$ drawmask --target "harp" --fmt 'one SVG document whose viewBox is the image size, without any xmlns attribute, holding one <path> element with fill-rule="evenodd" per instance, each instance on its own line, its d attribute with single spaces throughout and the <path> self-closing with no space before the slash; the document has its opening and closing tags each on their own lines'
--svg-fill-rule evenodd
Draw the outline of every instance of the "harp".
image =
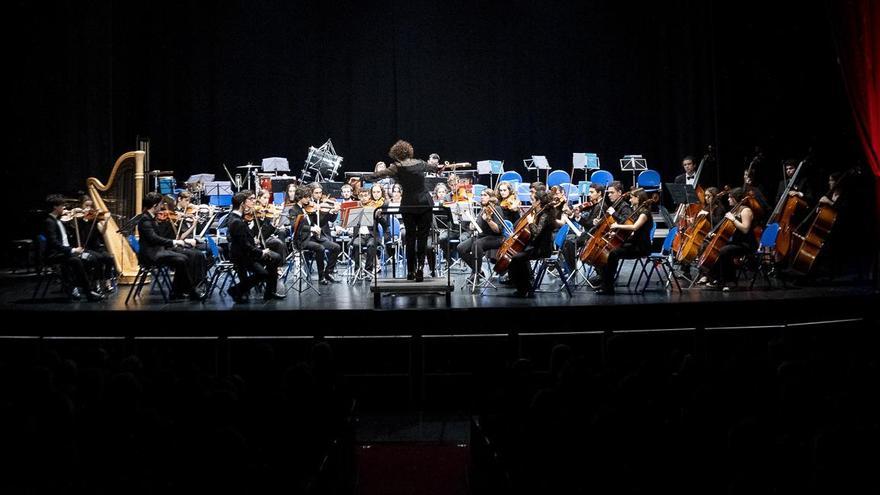
<svg viewBox="0 0 880 495">
<path fill-rule="evenodd" d="M 123 154 L 116 160 L 106 184 L 93 177 L 87 178 L 87 191 L 96 208 L 100 210 L 109 211 L 103 236 L 107 249 L 114 258 L 120 283 L 126 284 L 132 283 L 139 269 L 137 258 L 128 241 L 128 232 L 121 232 L 117 221 L 122 221 L 124 225 L 141 212 L 145 175 L 144 169 L 145 151 L 132 151 Z"/>
</svg>

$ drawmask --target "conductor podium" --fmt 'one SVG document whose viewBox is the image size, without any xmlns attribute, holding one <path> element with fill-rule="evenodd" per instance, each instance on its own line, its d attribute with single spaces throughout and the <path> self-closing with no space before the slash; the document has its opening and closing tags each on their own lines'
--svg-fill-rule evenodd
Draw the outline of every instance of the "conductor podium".
<svg viewBox="0 0 880 495">
<path fill-rule="evenodd" d="M 451 279 L 451 270 L 447 270 L 446 277 L 429 277 L 420 282 L 411 281 L 404 278 L 379 278 L 375 272 L 371 286 L 374 300 L 374 309 L 380 309 L 382 295 L 416 295 L 429 294 L 444 295 L 446 307 L 451 307 L 451 294 L 455 289 Z M 411 210 L 424 210 L 424 206 L 388 206 L 374 210 L 374 216 L 398 214 Z M 434 217 L 447 220 L 451 219 L 451 212 L 449 208 L 444 206 L 435 206 L 430 209 Z M 444 253 L 448 267 L 450 260 L 450 253 L 448 249 Z M 374 229 L 377 229 L 378 222 L 374 222 Z M 374 235 L 378 236 L 378 232 L 374 231 Z M 407 253 L 409 257 L 415 253 Z M 437 235 L 435 231 L 432 235 Z"/>
</svg>

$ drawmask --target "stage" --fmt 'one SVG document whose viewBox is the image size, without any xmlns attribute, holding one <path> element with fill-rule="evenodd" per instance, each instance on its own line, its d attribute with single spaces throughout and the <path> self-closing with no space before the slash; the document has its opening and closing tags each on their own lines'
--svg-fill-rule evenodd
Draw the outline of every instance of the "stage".
<svg viewBox="0 0 880 495">
<path fill-rule="evenodd" d="M 321 292 L 288 290 L 286 300 L 265 302 L 255 292 L 248 303 L 238 304 L 218 289 L 204 302 L 184 300 L 165 303 L 158 291 L 150 294 L 146 287 L 141 297 L 125 304 L 129 286 L 121 286 L 102 302 L 68 302 L 54 285 L 45 297 L 32 298 L 37 278 L 34 274 L 4 274 L 0 291 L 0 309 L 25 316 L 38 312 L 40 320 L 61 322 L 51 327 L 6 328 L 5 335 L 40 335 L 151 336 L 302 336 L 465 335 L 564 332 L 594 332 L 644 330 L 679 330 L 760 325 L 783 325 L 842 320 L 877 319 L 878 294 L 868 282 L 850 281 L 818 286 L 765 287 L 761 281 L 750 291 L 746 280 L 729 292 L 699 288 L 669 291 L 654 283 L 641 295 L 619 286 L 615 295 L 596 295 L 587 286 L 577 289 L 571 298 L 554 279 L 544 283 L 533 299 L 514 298 L 513 289 L 501 285 L 472 293 L 464 274 L 453 275 L 449 308 L 443 294 L 382 294 L 380 309 L 374 309 L 374 296 L 368 282 L 313 285 Z M 447 285 L 445 276 L 434 283 L 438 288 Z"/>
</svg>

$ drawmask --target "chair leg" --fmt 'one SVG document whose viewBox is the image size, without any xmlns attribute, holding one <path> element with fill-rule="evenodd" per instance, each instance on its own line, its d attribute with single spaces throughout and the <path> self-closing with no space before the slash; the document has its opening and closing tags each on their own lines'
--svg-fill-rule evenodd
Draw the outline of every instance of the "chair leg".
<svg viewBox="0 0 880 495">
<path fill-rule="evenodd" d="M 134 280 L 133 280 L 124 303 L 127 305 L 135 292 L 137 292 L 139 285 L 143 283 L 142 280 L 143 272 L 144 272 L 143 268 L 139 267 L 139 269 L 136 275 Z"/>
</svg>

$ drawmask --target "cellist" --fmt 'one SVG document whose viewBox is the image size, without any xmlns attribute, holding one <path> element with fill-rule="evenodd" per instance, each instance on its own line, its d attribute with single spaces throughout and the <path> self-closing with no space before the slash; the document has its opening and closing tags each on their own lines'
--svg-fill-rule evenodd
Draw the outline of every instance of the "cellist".
<svg viewBox="0 0 880 495">
<path fill-rule="evenodd" d="M 523 298 L 535 296 L 532 290 L 533 281 L 529 261 L 549 256 L 552 252 L 553 235 L 556 221 L 561 217 L 561 203 L 554 203 L 550 192 L 543 188 L 538 188 L 533 195 L 533 212 L 529 214 L 525 228 L 529 229 L 531 234 L 531 241 L 525 249 L 512 257 L 509 266 L 509 273 L 512 284 L 516 287 L 515 296 Z"/>
<path fill-rule="evenodd" d="M 652 215 L 648 208 L 649 195 L 644 190 L 632 191 L 629 198 L 634 212 L 629 216 L 634 216 L 633 224 L 628 224 L 615 222 L 611 224 L 610 229 L 618 231 L 630 231 L 631 235 L 621 246 L 612 250 L 608 255 L 608 262 L 601 269 L 601 286 L 596 290 L 596 294 L 605 295 L 614 294 L 614 281 L 619 262 L 623 259 L 636 259 L 650 254 L 652 241 L 651 232 L 654 224 Z"/>
<path fill-rule="evenodd" d="M 736 267 L 733 261 L 739 257 L 755 251 L 757 247 L 754 233 L 755 223 L 754 211 L 744 202 L 737 212 L 732 211 L 725 213 L 724 218 L 732 222 L 736 229 L 729 242 L 718 250 L 718 261 L 709 269 L 708 277 L 713 281 L 706 285 L 710 288 L 722 287 L 724 291 L 729 291 L 731 286 L 736 280 Z M 745 195 L 743 188 L 734 188 L 728 195 L 728 201 L 731 207 L 741 203 Z M 715 233 L 710 233 L 708 237 L 712 237 Z"/>
</svg>

